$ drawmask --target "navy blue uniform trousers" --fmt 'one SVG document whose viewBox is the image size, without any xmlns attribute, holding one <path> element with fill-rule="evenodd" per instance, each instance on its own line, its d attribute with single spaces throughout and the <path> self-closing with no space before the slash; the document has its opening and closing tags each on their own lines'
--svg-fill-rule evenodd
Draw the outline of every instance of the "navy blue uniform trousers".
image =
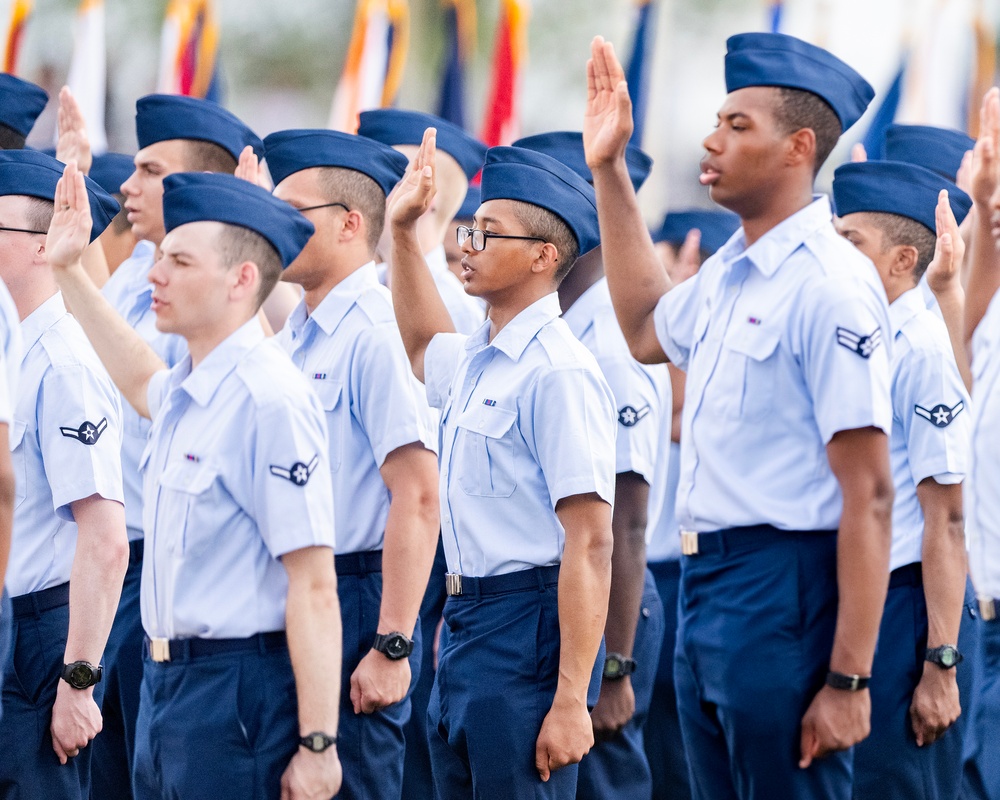
<svg viewBox="0 0 1000 800">
<path fill-rule="evenodd" d="M 86 747 L 65 766 L 60 764 L 54 751 L 50 731 L 52 710 L 63 664 L 69 622 L 68 585 L 14 598 L 12 645 L 4 667 L 3 694 L 3 716 L 0 720 L 0 796 L 6 800 L 84 800 L 89 797 L 90 781 L 91 747 Z M 65 591 L 65 599 L 59 604 L 47 609 L 45 599 Z M 103 691 L 102 683 L 94 686 L 94 698 L 100 706 Z"/>
<path fill-rule="evenodd" d="M 785 532 L 766 525 L 699 535 L 699 555 L 683 556 L 675 676 L 681 726 L 690 766 L 692 796 L 700 800 L 773 800 L 777 798 L 849 800 L 852 782 L 852 752 L 842 752 L 816 761 L 805 771 L 798 767 L 802 718 L 816 693 L 823 686 L 832 647 L 837 609 L 836 532 Z"/>
<path fill-rule="evenodd" d="M 405 754 L 403 778 L 403 798 L 433 798 L 433 784 L 426 721 L 426 715 L 434 680 L 434 663 L 433 642 L 440 622 L 446 597 L 445 588 L 445 578 L 447 567 L 442 543 L 440 537 L 428 584 L 421 607 L 419 624 L 423 644 L 419 678 L 416 682 L 411 697 L 411 717 L 405 728 Z"/>
<path fill-rule="evenodd" d="M 920 565 L 916 563 L 893 570 L 880 629 L 870 688 L 872 711 L 871 734 L 855 748 L 854 775 L 854 800 L 957 800 L 961 784 L 963 740 L 968 721 L 972 674 L 972 658 L 955 667 L 962 712 L 957 721 L 934 744 L 917 747 L 909 712 L 913 693 L 923 673 L 928 630 L 928 621 Z M 974 601 L 971 585 L 968 583 L 958 643 L 959 651 L 971 655 L 975 648 Z"/>
<path fill-rule="evenodd" d="M 134 759 L 135 732 L 142 675 L 144 636 L 140 611 L 140 582 L 142 567 L 143 539 L 130 541 L 130 557 L 118 608 L 105 650 L 103 716 L 103 728 L 91 745 L 93 749 L 91 797 L 95 800 L 126 800 L 131 797 L 131 776 Z"/>
<path fill-rule="evenodd" d="M 1000 800 L 1000 712 L 1000 619 L 985 620 L 980 617 L 977 626 L 978 644 L 973 663 L 973 678 L 971 707 L 962 712 L 969 714 L 964 753 L 963 800 Z"/>
<path fill-rule="evenodd" d="M 637 625 L 632 657 L 637 663 L 637 668 L 631 679 L 635 700 L 635 715 L 614 738 L 598 742 L 580 764 L 577 795 L 578 800 L 603 800 L 616 796 L 648 800 L 652 791 L 652 777 L 644 745 L 643 730 L 650 708 L 660 649 L 664 631 L 664 609 L 651 572 L 647 569 L 640 613 Z"/>
<path fill-rule="evenodd" d="M 428 731 L 436 794 L 438 800 L 569 800 L 576 796 L 578 765 L 567 766 L 551 774 L 549 781 L 542 783 L 535 767 L 535 744 L 557 687 L 560 639 L 557 598 L 558 567 L 545 567 L 498 578 L 531 582 L 529 586 L 492 593 L 493 589 L 478 590 L 479 580 L 463 578 L 464 594 L 447 598 L 444 609 L 445 627 L 439 652 L 439 663 L 428 711 Z M 603 645 L 593 671 L 588 698 L 590 705 L 596 703 L 604 657 Z M 486 578 L 483 586 L 496 585 L 497 578 Z"/>
<path fill-rule="evenodd" d="M 343 768 L 343 787 L 337 796 L 339 800 L 401 800 L 405 746 L 404 728 L 411 714 L 410 694 L 419 676 L 422 650 L 419 624 L 414 631 L 414 649 L 410 657 L 411 681 L 407 696 L 400 702 L 372 714 L 355 714 L 350 695 L 350 679 L 361 660 L 370 651 L 377 632 L 382 593 L 381 552 L 339 555 L 335 558 L 343 629 L 343 653 L 338 740 L 338 752 Z"/>
<path fill-rule="evenodd" d="M 0 595 L 0 692 L 2 692 L 3 682 L 3 677 L 7 660 L 12 644 L 12 610 L 9 596 L 5 588 Z M 2 719 L 3 708 L 2 703 L 2 696 L 0 696 L 0 719 Z"/>
<path fill-rule="evenodd" d="M 210 800 L 272 800 L 280 795 L 280 778 L 299 745 L 296 686 L 286 643 L 269 644 L 267 634 L 236 641 L 248 645 L 238 651 L 208 655 L 171 654 L 171 662 L 155 663 L 147 655 L 144 662 L 136 735 L 133 792 L 137 800 L 184 800 L 201 797 Z"/>
<path fill-rule="evenodd" d="M 676 644 L 678 617 L 678 598 L 680 582 L 680 561 L 672 561 L 649 563 L 664 610 L 665 623 L 658 666 L 652 693 L 650 708 L 644 729 L 644 744 L 652 777 L 652 800 L 688 800 L 691 796 L 687 761 L 680 728 L 674 679 L 674 652 Z"/>
</svg>

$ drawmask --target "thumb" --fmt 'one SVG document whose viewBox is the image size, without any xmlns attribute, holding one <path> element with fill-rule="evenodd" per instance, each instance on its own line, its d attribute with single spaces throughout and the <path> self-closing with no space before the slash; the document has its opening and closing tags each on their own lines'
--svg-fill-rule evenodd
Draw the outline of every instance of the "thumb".
<svg viewBox="0 0 1000 800">
<path fill-rule="evenodd" d="M 811 764 L 818 750 L 818 739 L 811 723 L 803 721 L 800 743 L 801 758 L 798 765 L 802 769 L 807 769 Z"/>
<path fill-rule="evenodd" d="M 547 782 L 550 776 L 549 763 L 547 748 L 543 742 L 540 740 L 536 742 L 536 754 L 535 765 L 540 777 L 543 782 Z"/>
<path fill-rule="evenodd" d="M 363 694 L 356 673 L 351 675 L 350 684 L 351 688 L 350 693 L 350 697 L 353 707 L 354 712 L 356 715 L 361 713 L 361 704 Z"/>
</svg>

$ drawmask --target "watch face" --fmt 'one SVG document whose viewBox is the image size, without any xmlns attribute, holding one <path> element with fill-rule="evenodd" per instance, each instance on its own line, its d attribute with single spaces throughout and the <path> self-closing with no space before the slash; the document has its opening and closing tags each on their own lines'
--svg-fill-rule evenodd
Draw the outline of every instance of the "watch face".
<svg viewBox="0 0 1000 800">
<path fill-rule="evenodd" d="M 72 669 L 69 676 L 71 685 L 77 688 L 85 688 L 90 685 L 93 675 L 91 668 L 83 664 L 77 664 Z"/>
<path fill-rule="evenodd" d="M 957 654 L 955 650 L 951 648 L 944 648 L 940 654 L 940 661 L 942 666 L 949 667 L 954 666 L 957 662 Z"/>
<path fill-rule="evenodd" d="M 604 673 L 605 677 L 612 678 L 616 677 L 621 674 L 623 666 L 621 661 L 614 657 L 608 657 L 605 662 Z"/>
<path fill-rule="evenodd" d="M 385 645 L 385 652 L 391 659 L 401 659 L 407 655 L 407 644 L 405 640 L 402 636 L 397 635 L 389 638 Z"/>
<path fill-rule="evenodd" d="M 310 738 L 309 749 L 319 752 L 325 749 L 325 737 L 319 733 L 315 733 Z"/>
</svg>

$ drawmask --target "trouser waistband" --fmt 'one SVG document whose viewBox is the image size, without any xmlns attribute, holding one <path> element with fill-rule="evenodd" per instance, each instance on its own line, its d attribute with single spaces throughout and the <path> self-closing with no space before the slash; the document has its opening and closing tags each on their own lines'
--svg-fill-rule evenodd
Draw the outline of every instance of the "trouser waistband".
<svg viewBox="0 0 1000 800">
<path fill-rule="evenodd" d="M 906 586 L 917 587 L 922 585 L 922 562 L 916 562 L 897 568 L 890 573 L 889 590 Z"/>
<path fill-rule="evenodd" d="M 382 550 L 340 554 L 335 555 L 335 571 L 338 576 L 342 576 L 377 573 L 382 571 Z"/>
<path fill-rule="evenodd" d="M 495 576 L 481 577 L 473 577 L 450 573 L 446 575 L 446 591 L 449 597 L 462 596 L 481 597 L 535 589 L 542 592 L 558 583 L 560 565 L 533 568 Z"/>
<path fill-rule="evenodd" d="M 69 600 L 69 582 L 42 590 L 11 598 L 13 617 L 16 619 L 31 616 L 39 616 L 44 612 L 59 607 L 67 605 Z"/>
<path fill-rule="evenodd" d="M 129 540 L 129 564 L 138 564 L 142 563 L 144 552 L 144 539 Z"/>
<path fill-rule="evenodd" d="M 146 637 L 145 642 L 146 652 L 154 662 L 183 661 L 229 653 L 258 651 L 264 653 L 287 648 L 287 640 L 285 630 L 256 634 L 246 638 L 214 639 L 191 638 L 170 640 Z"/>
<path fill-rule="evenodd" d="M 773 544 L 788 542 L 794 538 L 803 536 L 818 537 L 836 536 L 837 530 L 794 531 L 782 530 L 770 525 L 754 525 L 700 533 L 689 531 L 681 531 L 682 555 L 689 556 L 720 554 L 764 548 Z"/>
</svg>

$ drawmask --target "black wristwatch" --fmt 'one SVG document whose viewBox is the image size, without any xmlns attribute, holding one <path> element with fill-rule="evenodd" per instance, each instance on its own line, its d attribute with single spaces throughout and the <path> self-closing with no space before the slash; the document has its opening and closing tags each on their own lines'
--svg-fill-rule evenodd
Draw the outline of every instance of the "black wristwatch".
<svg viewBox="0 0 1000 800">
<path fill-rule="evenodd" d="M 623 655 L 616 653 L 608 653 L 606 656 L 603 671 L 603 679 L 609 681 L 616 681 L 632 674 L 635 670 L 637 665 L 636 661 Z"/>
<path fill-rule="evenodd" d="M 322 732 L 316 731 L 300 738 L 299 745 L 314 753 L 321 753 L 337 743 L 337 737 L 328 735 Z"/>
<path fill-rule="evenodd" d="M 953 668 L 965 658 L 962 655 L 956 647 L 951 645 L 945 645 L 935 648 L 928 648 L 925 653 L 925 660 L 935 664 L 944 669 L 949 669 Z"/>
<path fill-rule="evenodd" d="M 68 664 L 64 664 L 60 677 L 75 689 L 82 690 L 90 687 L 101 681 L 103 670 L 101 666 L 95 666 L 85 661 L 78 661 Z"/>
<path fill-rule="evenodd" d="M 871 680 L 871 676 L 864 676 L 853 674 L 850 675 L 829 671 L 826 677 L 826 684 L 832 688 L 845 691 L 854 692 L 860 691 L 867 688 Z"/>
<path fill-rule="evenodd" d="M 388 634 L 376 634 L 375 639 L 373 644 L 373 648 L 384 655 L 391 660 L 396 661 L 409 657 L 413 650 L 414 644 L 412 640 L 400 632 L 392 632 Z"/>
</svg>

